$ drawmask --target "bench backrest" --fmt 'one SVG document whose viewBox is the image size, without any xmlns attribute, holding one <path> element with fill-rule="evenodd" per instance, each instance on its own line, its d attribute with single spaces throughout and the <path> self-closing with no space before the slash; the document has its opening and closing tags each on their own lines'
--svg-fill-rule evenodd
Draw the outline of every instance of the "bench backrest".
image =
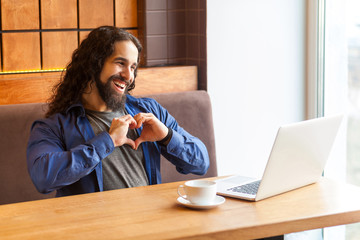
<svg viewBox="0 0 360 240">
<path fill-rule="evenodd" d="M 46 104 L 40 103 L 33 103 L 29 104 L 5 105 L 0 106 L 0 200 L 0 204 L 13 203 L 54 197 L 55 193 L 45 195 L 38 193 L 31 180 L 27 171 L 26 156 L 26 149 L 31 125 L 35 120 L 43 117 L 46 108 Z M 180 125 L 190 133 L 199 138 L 204 142 L 208 149 L 211 161 L 210 168 L 205 176 L 187 175 L 183 175 L 178 173 L 173 165 L 165 159 L 161 159 L 161 170 L 163 183 L 168 182 L 206 177 L 217 176 L 214 134 L 210 100 L 208 94 L 204 91 L 189 91 L 191 92 L 171 93 L 152 95 L 145 96 L 154 98 L 172 114 L 176 118 Z"/>
</svg>

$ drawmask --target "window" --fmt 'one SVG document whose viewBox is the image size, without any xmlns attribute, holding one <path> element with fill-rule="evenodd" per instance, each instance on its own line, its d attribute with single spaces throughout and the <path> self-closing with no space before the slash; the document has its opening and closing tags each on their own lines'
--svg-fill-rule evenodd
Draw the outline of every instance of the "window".
<svg viewBox="0 0 360 240">
<path fill-rule="evenodd" d="M 325 176 L 330 176 L 360 186 L 360 10 L 360 1 L 356 0 L 326 0 L 324 7 L 324 23 L 325 37 L 323 42 L 324 52 L 324 75 L 323 79 L 324 87 L 324 115 L 330 115 L 338 113 L 342 113 L 345 115 L 343 131 L 340 133 L 338 145 L 325 171 Z M 331 229 L 325 229 L 324 235 L 326 240 L 339 239 L 356 239 L 360 234 L 360 224 L 353 224 L 345 226 L 335 227 Z"/>
</svg>

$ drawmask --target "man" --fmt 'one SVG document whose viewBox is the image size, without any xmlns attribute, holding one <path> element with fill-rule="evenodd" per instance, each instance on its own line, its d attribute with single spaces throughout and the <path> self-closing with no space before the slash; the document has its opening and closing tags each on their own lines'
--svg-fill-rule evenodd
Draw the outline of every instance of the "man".
<svg viewBox="0 0 360 240">
<path fill-rule="evenodd" d="M 60 83 L 56 86 L 45 118 L 34 122 L 32 127 L 27 150 L 27 158 L 28 168 L 31 178 L 39 192 L 48 193 L 57 190 L 56 196 L 62 196 L 161 183 L 160 168 L 160 154 L 164 155 L 168 160 L 174 164 L 180 173 L 205 174 L 209 166 L 209 158 L 205 145 L 197 138 L 192 136 L 179 126 L 175 119 L 161 106 L 154 99 L 133 97 L 128 94 L 135 86 L 135 81 L 139 60 L 139 55 L 142 49 L 141 45 L 135 37 L 126 31 L 110 26 L 104 26 L 93 30 L 74 52 L 71 61 L 68 65 Z"/>
</svg>

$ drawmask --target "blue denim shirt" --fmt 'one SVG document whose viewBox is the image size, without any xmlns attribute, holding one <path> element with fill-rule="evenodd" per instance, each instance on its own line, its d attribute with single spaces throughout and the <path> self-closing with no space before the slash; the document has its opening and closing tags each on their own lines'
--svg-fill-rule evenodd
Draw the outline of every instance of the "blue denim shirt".
<svg viewBox="0 0 360 240">
<path fill-rule="evenodd" d="M 58 113 L 48 118 L 38 120 L 33 123 L 27 149 L 27 163 L 30 176 L 38 191 L 42 193 L 49 193 L 57 189 L 57 196 L 63 196 L 100 191 L 103 191 L 102 160 L 114 151 L 113 142 L 108 132 L 103 132 L 95 136 L 91 126 L 85 114 L 84 108 L 80 102 L 69 107 L 65 114 Z M 169 143 L 166 147 L 160 145 L 155 142 L 143 142 L 142 147 L 145 160 L 145 167 L 150 184 L 156 184 L 161 183 L 160 166 L 160 153 L 176 166 L 177 171 L 184 174 L 191 173 L 201 175 L 205 174 L 209 166 L 209 157 L 205 145 L 197 138 L 191 135 L 178 125 L 175 119 L 158 103 L 154 99 L 146 98 L 136 98 L 128 95 L 125 108 L 129 114 L 133 116 L 140 112 L 151 112 L 168 127 L 173 128 L 173 135 Z M 137 129 L 139 136 L 143 128 Z"/>
</svg>

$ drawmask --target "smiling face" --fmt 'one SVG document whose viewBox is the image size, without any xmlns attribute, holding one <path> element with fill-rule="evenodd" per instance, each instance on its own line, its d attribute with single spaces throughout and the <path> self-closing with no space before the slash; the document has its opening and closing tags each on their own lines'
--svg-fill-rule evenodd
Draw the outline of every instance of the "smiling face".
<svg viewBox="0 0 360 240">
<path fill-rule="evenodd" d="M 97 110 L 103 110 L 105 106 L 107 111 L 111 110 L 115 111 L 123 108 L 126 100 L 126 96 L 127 90 L 129 86 L 134 80 L 135 76 L 134 76 L 138 63 L 138 50 L 132 41 L 117 41 L 114 46 L 114 50 L 113 54 L 106 59 L 104 65 L 100 74 L 100 78 L 95 80 L 96 85 L 98 92 L 98 94 L 102 101 L 102 108 Z"/>
</svg>

